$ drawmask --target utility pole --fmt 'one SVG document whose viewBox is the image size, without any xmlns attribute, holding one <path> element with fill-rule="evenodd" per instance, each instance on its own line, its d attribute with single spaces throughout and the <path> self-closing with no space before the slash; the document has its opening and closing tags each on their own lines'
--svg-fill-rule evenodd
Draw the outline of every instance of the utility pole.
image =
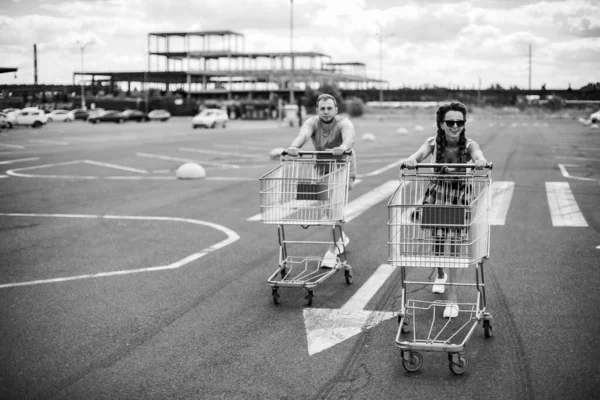
<svg viewBox="0 0 600 400">
<path fill-rule="evenodd" d="M 383 66 L 382 46 L 383 36 L 381 32 L 381 27 L 378 34 L 377 34 L 379 38 L 379 70 L 380 68 L 379 75 L 379 101 L 383 103 L 383 87 L 382 89 L 383 81 L 383 72 L 382 64 Z M 394 33 L 392 33 L 388 35 L 385 37 L 388 38 L 394 36 Z"/>
<path fill-rule="evenodd" d="M 78 39 L 77 44 L 78 42 L 80 46 L 81 56 L 81 107 L 84 111 L 86 108 L 84 88 L 83 68 L 84 52 L 85 47 L 89 44 L 89 42 L 82 45 L 80 41 Z"/>
<path fill-rule="evenodd" d="M 291 71 L 290 88 L 289 101 L 290 105 L 295 103 L 294 95 L 295 77 L 295 60 L 293 46 L 293 0 L 290 0 L 290 44 L 291 66 Z"/>
</svg>

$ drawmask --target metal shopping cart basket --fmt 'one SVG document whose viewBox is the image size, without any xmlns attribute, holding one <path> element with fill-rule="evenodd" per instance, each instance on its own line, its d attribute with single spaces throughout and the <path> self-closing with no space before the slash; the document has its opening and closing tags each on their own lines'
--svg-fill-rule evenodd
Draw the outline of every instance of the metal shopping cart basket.
<svg viewBox="0 0 600 400">
<path fill-rule="evenodd" d="M 399 328 L 396 337 L 396 344 L 401 350 L 403 367 L 410 372 L 418 371 L 424 361 L 419 351 L 448 352 L 449 368 L 454 374 L 462 374 L 468 368 L 468 360 L 462 352 L 478 324 L 482 321 L 485 337 L 492 337 L 491 315 L 486 308 L 486 301 L 483 264 L 489 256 L 490 236 L 491 176 L 492 164 L 488 163 L 484 169 L 478 171 L 463 164 L 418 164 L 416 169 L 409 171 L 402 164 L 400 184 L 388 204 L 388 237 L 389 263 L 401 269 L 401 308 L 398 315 Z M 408 285 L 431 287 L 433 283 L 422 278 L 423 268 L 474 269 L 475 282 L 452 282 L 444 285 L 447 290 L 450 285 L 467 287 L 471 302 L 459 302 L 458 316 L 446 320 L 438 314 L 449 304 L 445 300 L 407 298 L 419 292 L 415 286 L 408 290 Z M 413 280 L 408 279 L 409 270 Z"/>
<path fill-rule="evenodd" d="M 353 282 L 352 270 L 346 261 L 345 248 L 343 242 L 341 225 L 345 220 L 345 211 L 348 195 L 349 171 L 349 159 L 351 151 L 346 152 L 342 157 L 334 158 L 331 151 L 301 151 L 298 157 L 286 157 L 285 152 L 281 157 L 281 164 L 260 178 L 260 199 L 261 221 L 266 224 L 278 224 L 279 254 L 279 268 L 266 280 L 272 289 L 272 296 L 275 304 L 279 304 L 279 287 L 305 288 L 308 306 L 312 305 L 315 287 L 343 268 L 347 285 Z M 295 225 L 307 228 L 314 225 L 331 227 L 332 241 L 297 241 L 286 239 L 284 225 Z M 318 256 L 304 256 L 290 255 L 291 245 L 306 245 L 310 248 L 317 246 L 332 245 L 336 246 L 337 254 L 335 266 L 331 268 L 322 268 L 323 258 Z"/>
</svg>

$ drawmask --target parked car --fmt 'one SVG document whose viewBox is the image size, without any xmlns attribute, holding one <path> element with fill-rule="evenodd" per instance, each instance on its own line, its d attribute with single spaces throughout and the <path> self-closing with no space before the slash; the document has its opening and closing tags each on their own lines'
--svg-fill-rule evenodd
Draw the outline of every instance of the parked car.
<svg viewBox="0 0 600 400">
<path fill-rule="evenodd" d="M 20 111 L 20 109 L 14 108 L 7 108 L 1 111 L 6 114 L 8 114 L 13 113 L 19 111 Z"/>
<path fill-rule="evenodd" d="M 75 120 L 74 112 L 73 111 L 63 110 L 52 110 L 47 116 L 48 122 L 60 121 L 65 122 L 71 122 Z"/>
<path fill-rule="evenodd" d="M 5 112 L 0 112 L 0 128 L 12 128 L 15 120 L 15 116 L 14 113 L 9 114 L 3 113 Z"/>
<path fill-rule="evenodd" d="M 210 128 L 214 128 L 217 126 L 221 126 L 225 128 L 229 119 L 229 118 L 226 112 L 220 109 L 204 109 L 198 114 L 192 118 L 192 127 L 195 129 L 201 127 Z"/>
<path fill-rule="evenodd" d="M 124 110 L 122 114 L 129 120 L 140 122 L 147 121 L 151 120 L 150 119 L 146 113 L 140 110 L 128 109 L 130 110 Z"/>
<path fill-rule="evenodd" d="M 598 111 L 590 115 L 590 120 L 593 124 L 594 123 L 600 122 L 600 111 Z"/>
<path fill-rule="evenodd" d="M 38 128 L 47 123 L 47 116 L 44 111 L 39 109 L 35 107 L 29 107 L 21 110 L 15 113 L 15 120 L 13 125 L 26 125 L 31 126 L 35 128 Z"/>
<path fill-rule="evenodd" d="M 72 110 L 75 120 L 81 120 L 86 121 L 88 117 L 91 114 L 87 111 L 82 109 L 74 109 L 76 110 Z"/>
<path fill-rule="evenodd" d="M 158 110 L 153 110 L 147 114 L 150 120 L 154 120 L 167 121 L 171 116 L 171 114 L 166 110 L 160 109 L 156 109 Z"/>
<path fill-rule="evenodd" d="M 88 117 L 87 121 L 95 124 L 101 122 L 110 122 L 121 123 L 125 122 L 127 118 L 123 114 L 122 112 L 115 110 L 107 110 L 109 111 L 96 112 L 92 114 Z"/>
</svg>

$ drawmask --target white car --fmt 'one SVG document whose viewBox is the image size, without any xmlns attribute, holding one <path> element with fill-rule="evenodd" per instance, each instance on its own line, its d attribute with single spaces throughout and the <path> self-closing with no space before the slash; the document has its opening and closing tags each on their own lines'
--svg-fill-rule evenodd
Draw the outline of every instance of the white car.
<svg viewBox="0 0 600 400">
<path fill-rule="evenodd" d="M 589 118 L 592 123 L 595 123 L 600 122 L 600 111 L 598 111 L 590 115 L 590 118 Z"/>
<path fill-rule="evenodd" d="M 166 110 L 160 109 L 159 109 L 151 111 L 148 115 L 149 120 L 154 120 L 167 121 L 171 116 L 171 114 Z"/>
<path fill-rule="evenodd" d="M 229 119 L 228 115 L 224 110 L 218 109 L 203 109 L 200 113 L 193 117 L 192 121 L 192 125 L 193 129 L 201 127 L 210 128 L 214 128 L 217 126 L 221 126 L 225 128 Z"/>
<path fill-rule="evenodd" d="M 14 113 L 8 113 L 0 112 L 0 128 L 12 128 L 14 124 L 15 118 Z"/>
<path fill-rule="evenodd" d="M 71 122 L 75 120 L 75 116 L 73 111 L 65 110 L 52 110 L 47 116 L 48 123 L 49 122 L 59 121 L 66 122 Z"/>
<path fill-rule="evenodd" d="M 15 120 L 13 125 L 24 125 L 31 126 L 35 128 L 41 127 L 42 125 L 46 124 L 47 120 L 47 116 L 44 111 L 39 109 L 35 107 L 29 107 L 21 110 L 15 113 Z"/>
</svg>

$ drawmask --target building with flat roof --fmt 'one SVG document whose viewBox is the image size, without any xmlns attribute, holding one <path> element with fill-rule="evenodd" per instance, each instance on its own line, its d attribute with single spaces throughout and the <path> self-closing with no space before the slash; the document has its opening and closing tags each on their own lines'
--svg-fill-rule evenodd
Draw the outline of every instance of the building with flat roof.
<svg viewBox="0 0 600 400">
<path fill-rule="evenodd" d="M 120 72 L 96 71 L 73 72 L 73 82 L 79 81 L 78 76 L 83 75 L 84 81 L 93 86 L 97 81 L 109 81 L 130 92 L 133 86 L 142 89 L 158 89 L 168 91 L 181 90 L 187 92 L 188 97 L 207 98 L 257 97 L 268 98 L 277 93 L 281 97 L 290 92 L 301 94 L 308 88 L 317 89 L 324 84 L 335 84 L 341 89 L 390 88 L 387 81 L 369 78 L 366 73 L 366 64 L 357 62 L 333 62 L 329 55 L 316 52 L 245 52 L 245 35 L 229 30 L 208 30 L 192 32 L 156 32 L 148 34 L 148 66 L 146 71 Z"/>
</svg>

